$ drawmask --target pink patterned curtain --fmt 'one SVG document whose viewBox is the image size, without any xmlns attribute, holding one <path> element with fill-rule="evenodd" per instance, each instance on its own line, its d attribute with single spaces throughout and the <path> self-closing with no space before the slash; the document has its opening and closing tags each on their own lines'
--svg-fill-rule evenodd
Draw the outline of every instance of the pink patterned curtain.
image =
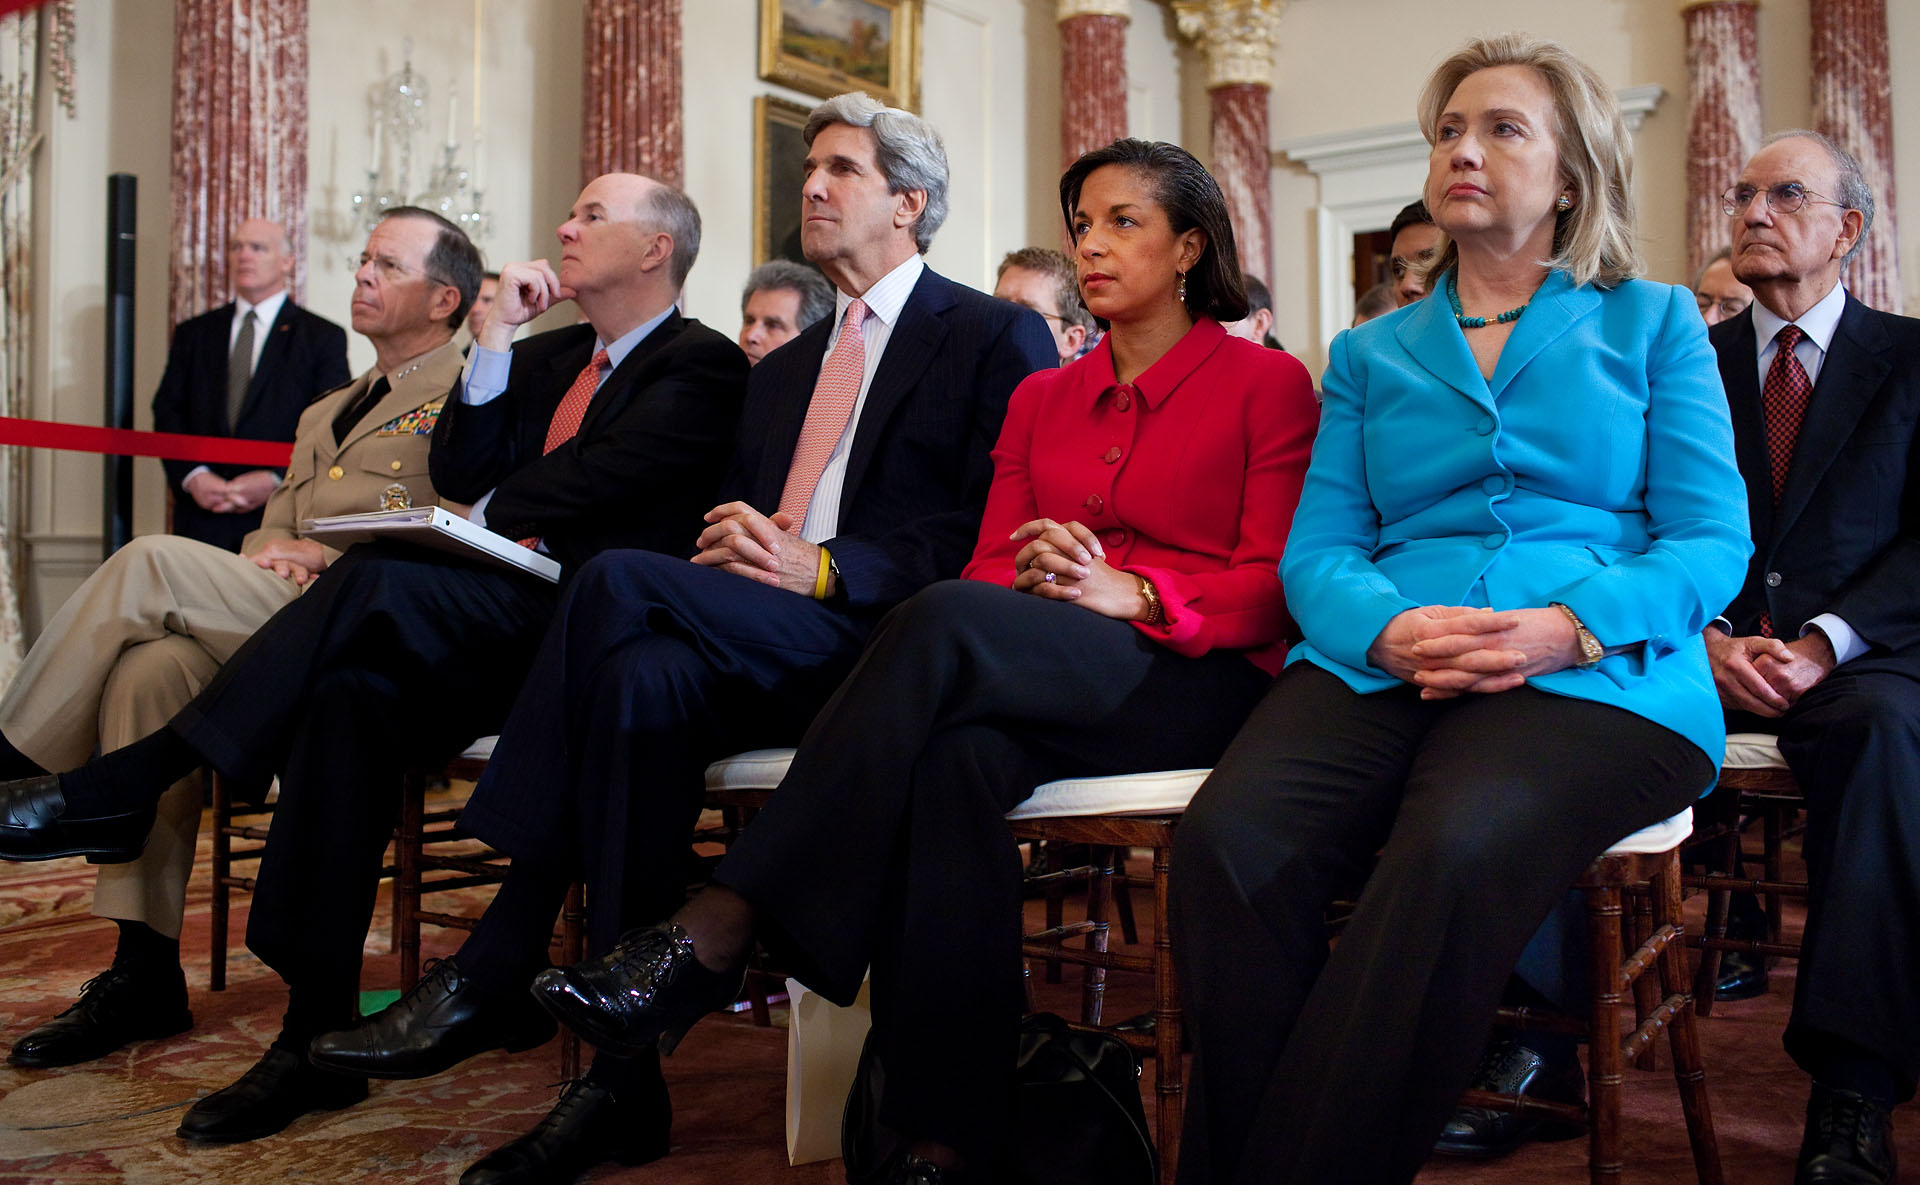
<svg viewBox="0 0 1920 1185">
<path fill-rule="evenodd" d="M 1721 197 L 1761 143 L 1762 121 L 1757 34 L 1757 4 L 1752 0 L 1717 0 L 1693 6 L 1685 11 L 1689 104 L 1688 183 L 1688 259 L 1689 279 L 1717 252 L 1731 244 L 1731 225 L 1721 206 Z"/>
<path fill-rule="evenodd" d="M 682 115 L 681 0 L 586 0 L 583 83 L 582 182 L 608 172 L 636 172 L 677 187 L 684 185 L 684 132 Z"/>
<path fill-rule="evenodd" d="M 169 315 L 173 324 L 230 299 L 225 256 L 228 234 L 240 222 L 251 217 L 271 217 L 284 224 L 295 246 L 294 298 L 303 294 L 308 148 L 308 0 L 175 0 L 171 194 L 173 211 Z"/>
<path fill-rule="evenodd" d="M 1867 306 L 1895 313 L 1902 312 L 1903 296 L 1900 283 L 1889 63 L 1887 6 L 1885 0 L 1813 0 L 1810 9 L 1812 32 L 1812 103 L 1814 127 L 1857 157 L 1877 205 L 1876 219 L 1865 245 L 1849 266 L 1845 281 L 1848 290 Z"/>
</svg>

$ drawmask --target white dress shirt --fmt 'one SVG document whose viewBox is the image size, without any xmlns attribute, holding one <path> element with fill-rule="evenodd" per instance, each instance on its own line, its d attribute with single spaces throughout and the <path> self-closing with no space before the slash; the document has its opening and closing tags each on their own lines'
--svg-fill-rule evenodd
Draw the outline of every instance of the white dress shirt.
<svg viewBox="0 0 1920 1185">
<path fill-rule="evenodd" d="M 1795 348 L 1795 354 L 1813 385 L 1817 386 L 1822 367 L 1845 306 L 1846 294 L 1844 287 L 1837 283 L 1826 296 L 1792 322 L 1801 329 L 1803 336 Z M 1832 613 L 1822 613 L 1809 620 L 1801 630 L 1801 637 L 1816 627 L 1828 638 L 1838 663 L 1843 663 L 1864 653 L 1869 647 L 1843 619 Z M 1752 305 L 1755 335 L 1758 346 L 1757 363 L 1759 381 L 1763 392 L 1767 375 L 1778 349 L 1777 334 L 1788 323 L 1756 299 Z M 1808 414 L 1813 414 L 1816 405 L 1809 401 Z"/>
<path fill-rule="evenodd" d="M 248 312 L 253 312 L 256 318 L 249 373 L 257 370 L 260 357 L 268 338 L 272 326 L 286 300 L 287 294 L 284 288 L 255 305 L 236 295 L 234 302 L 234 312 L 230 322 L 228 350 L 229 359 L 237 343 Z M 182 478 L 182 489 L 199 474 L 211 471 L 208 465 L 196 465 Z M 284 479 L 276 472 L 273 476 L 277 487 Z"/>
<path fill-rule="evenodd" d="M 851 447 L 873 379 L 906 302 L 926 267 L 917 252 L 875 283 L 861 297 L 869 311 L 861 326 L 864 349 L 864 366 L 856 402 L 845 427 L 825 465 L 811 497 L 801 538 L 816 545 L 838 534 L 838 516 Z M 822 371 L 830 357 L 848 308 L 854 297 L 837 291 L 835 315 L 829 335 L 829 347 L 822 360 Z M 769 514 L 773 508 L 755 508 Z"/>
</svg>

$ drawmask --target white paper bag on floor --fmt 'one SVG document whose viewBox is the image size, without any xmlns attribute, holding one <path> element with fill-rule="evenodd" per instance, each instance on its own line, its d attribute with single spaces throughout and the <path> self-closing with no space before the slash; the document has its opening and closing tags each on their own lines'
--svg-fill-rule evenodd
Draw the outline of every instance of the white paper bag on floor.
<svg viewBox="0 0 1920 1185">
<path fill-rule="evenodd" d="M 841 1155 L 842 1116 L 866 1035 L 870 1027 L 869 983 L 863 982 L 853 1007 L 840 1008 L 791 978 L 787 980 L 791 1018 L 788 1034 L 786 1134 L 790 1165 L 796 1166 L 835 1158 Z"/>
</svg>

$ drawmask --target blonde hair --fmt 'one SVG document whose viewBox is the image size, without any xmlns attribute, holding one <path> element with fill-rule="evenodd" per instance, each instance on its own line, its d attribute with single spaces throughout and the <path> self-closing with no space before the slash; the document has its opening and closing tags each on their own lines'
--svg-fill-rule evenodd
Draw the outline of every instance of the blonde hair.
<svg viewBox="0 0 1920 1185">
<path fill-rule="evenodd" d="M 1574 283 L 1611 287 L 1645 272 L 1634 238 L 1634 217 L 1631 197 L 1632 143 L 1614 96 L 1596 73 L 1559 44 L 1516 33 L 1474 39 L 1438 66 L 1426 84 L 1417 108 L 1420 128 L 1430 145 L 1436 142 L 1439 122 L 1453 93 L 1468 76 L 1485 69 L 1516 65 L 1536 71 L 1553 95 L 1555 140 L 1561 177 L 1571 192 L 1573 208 L 1557 215 L 1552 256 L 1545 265 L 1567 272 Z M 1429 279 L 1457 264 L 1458 249 L 1445 232 L 1426 273 Z"/>
</svg>

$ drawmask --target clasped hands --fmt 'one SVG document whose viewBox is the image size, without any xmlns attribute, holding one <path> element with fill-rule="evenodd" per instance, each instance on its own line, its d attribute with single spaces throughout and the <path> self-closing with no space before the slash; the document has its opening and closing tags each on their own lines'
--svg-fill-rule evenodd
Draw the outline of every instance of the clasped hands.
<svg viewBox="0 0 1920 1185">
<path fill-rule="evenodd" d="M 247 557 L 258 566 L 303 587 L 321 573 L 327 566 L 326 553 L 318 542 L 307 539 L 270 540 Z"/>
<path fill-rule="evenodd" d="M 1830 641 L 1817 627 L 1791 642 L 1760 636 L 1730 636 L 1710 625 L 1703 633 L 1717 690 L 1724 706 L 1772 719 L 1785 713 L 1804 692 L 1821 681 L 1838 664 Z"/>
<path fill-rule="evenodd" d="M 1014 590 L 1077 604 L 1109 618 L 1132 621 L 1144 617 L 1148 608 L 1137 577 L 1108 565 L 1096 533 L 1076 520 L 1063 524 L 1044 516 L 1022 525 L 1008 536 L 1012 541 L 1027 540 L 1014 557 Z"/>
<path fill-rule="evenodd" d="M 1578 642 L 1569 616 L 1555 608 L 1503 610 L 1435 605 L 1406 610 L 1394 616 L 1370 645 L 1366 656 L 1374 666 L 1403 681 L 1420 687 L 1422 700 L 1440 700 L 1471 693 L 1496 693 L 1522 686 L 1529 677 L 1550 673 L 1573 665 L 1578 657 Z"/>
<path fill-rule="evenodd" d="M 274 473 L 268 470 L 251 470 L 230 479 L 223 479 L 209 469 L 192 474 L 183 487 L 200 508 L 210 513 L 245 513 L 261 507 L 277 485 Z"/>
<path fill-rule="evenodd" d="M 694 563 L 715 567 L 773 587 L 812 596 L 817 585 L 821 548 L 790 533 L 793 517 L 781 511 L 766 517 L 741 500 L 715 507 L 704 516 L 709 525 L 698 537 Z M 830 596 L 836 590 L 830 574 L 826 593 Z"/>
</svg>

